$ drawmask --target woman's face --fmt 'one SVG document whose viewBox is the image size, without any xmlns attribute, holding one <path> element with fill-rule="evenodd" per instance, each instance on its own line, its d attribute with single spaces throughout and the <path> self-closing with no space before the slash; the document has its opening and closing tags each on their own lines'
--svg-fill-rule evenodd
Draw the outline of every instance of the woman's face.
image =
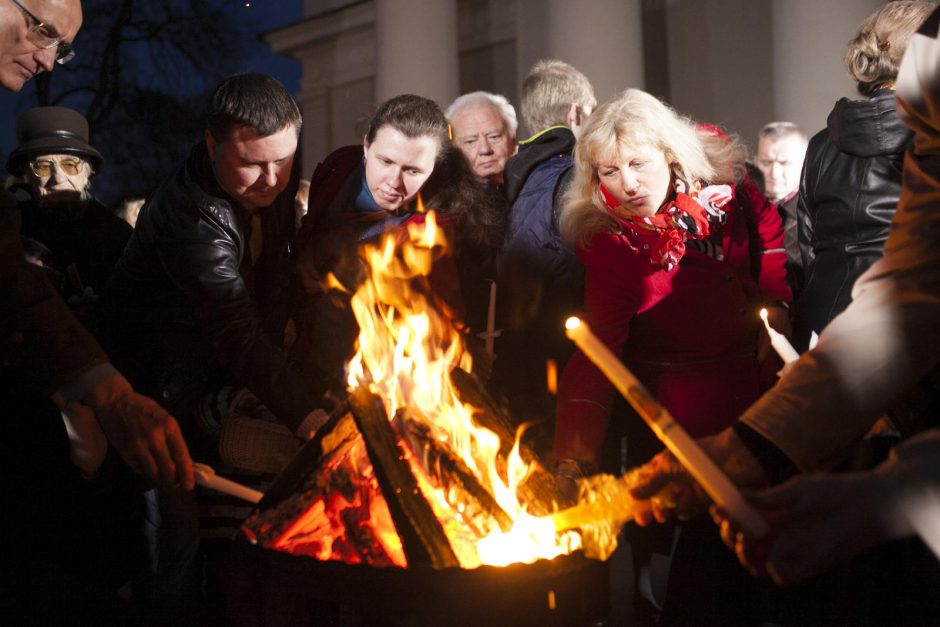
<svg viewBox="0 0 940 627">
<path fill-rule="evenodd" d="M 88 185 L 90 170 L 89 164 L 79 157 L 67 154 L 48 154 L 35 157 L 30 162 L 26 177 L 35 198 L 43 202 L 50 201 L 57 198 L 68 199 L 78 198 Z"/>
<path fill-rule="evenodd" d="M 390 125 L 380 127 L 372 142 L 364 141 L 365 159 L 365 176 L 367 185 L 377 205 L 386 211 L 393 212 L 413 200 L 432 173 L 440 146 L 438 140 L 432 136 L 408 137 Z"/>
<path fill-rule="evenodd" d="M 672 193 L 672 174 L 664 153 L 656 147 L 648 144 L 631 145 L 618 141 L 616 153 L 608 161 L 597 165 L 597 175 L 601 183 L 617 200 L 624 209 L 638 217 L 648 217 L 656 213 Z"/>
</svg>

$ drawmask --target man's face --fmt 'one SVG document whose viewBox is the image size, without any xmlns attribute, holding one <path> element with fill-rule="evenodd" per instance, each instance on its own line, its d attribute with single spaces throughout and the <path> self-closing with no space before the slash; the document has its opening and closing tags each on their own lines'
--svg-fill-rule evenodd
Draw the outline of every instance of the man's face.
<svg viewBox="0 0 940 627">
<path fill-rule="evenodd" d="M 10 0 L 0 0 L 0 86 L 17 93 L 29 79 L 40 72 L 53 70 L 57 52 L 56 47 L 45 49 L 34 43 L 35 34 L 31 35 L 29 31 L 37 25 Z M 43 29 L 50 37 L 71 43 L 82 23 L 82 12 L 79 0 L 19 0 L 23 7 L 44 24 Z"/>
<path fill-rule="evenodd" d="M 475 105 L 463 108 L 452 119 L 453 134 L 457 145 L 467 158 L 477 178 L 483 182 L 498 184 L 503 183 L 503 174 L 506 161 L 516 150 L 516 139 L 497 107 L 490 105 Z"/>
<path fill-rule="evenodd" d="M 206 135 L 206 142 L 216 179 L 222 189 L 246 209 L 269 206 L 287 186 L 290 180 L 292 165 L 298 142 L 296 129 L 293 124 L 289 124 L 270 136 L 260 136 L 246 126 L 238 126 L 232 136 L 222 141 L 216 141 L 208 131 Z"/>
<path fill-rule="evenodd" d="M 799 136 L 791 135 L 776 139 L 764 138 L 759 141 L 757 155 L 757 166 L 764 176 L 765 190 L 766 195 L 770 200 L 779 201 L 798 189 L 803 162 L 806 150 L 806 144 Z"/>
<path fill-rule="evenodd" d="M 364 140 L 366 184 L 377 205 L 386 211 L 393 212 L 413 200 L 432 173 L 440 147 L 438 139 L 429 135 L 412 138 L 406 136 L 392 126 L 386 125 L 378 129 L 373 141 Z"/>
<path fill-rule="evenodd" d="M 38 156 L 32 159 L 25 178 L 31 189 L 35 198 L 42 204 L 54 203 L 58 201 L 77 200 L 88 185 L 91 169 L 88 163 L 79 157 L 67 154 L 48 154 Z"/>
</svg>

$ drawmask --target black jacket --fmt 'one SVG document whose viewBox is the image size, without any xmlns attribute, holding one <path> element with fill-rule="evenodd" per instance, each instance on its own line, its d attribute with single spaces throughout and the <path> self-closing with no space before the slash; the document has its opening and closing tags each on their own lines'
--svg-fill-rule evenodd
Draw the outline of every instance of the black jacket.
<svg viewBox="0 0 940 627">
<path fill-rule="evenodd" d="M 204 144 L 200 143 L 172 178 L 155 191 L 141 210 L 135 231 L 111 278 L 105 304 L 112 332 L 112 355 L 116 349 L 124 357 L 122 366 L 135 382 L 183 417 L 201 397 L 223 385 L 246 385 L 279 419 L 294 430 L 317 403 L 291 369 L 283 353 L 283 334 L 294 300 L 290 248 L 294 235 L 294 199 L 298 179 L 296 171 L 287 189 L 268 207 L 262 208 L 263 252 L 253 265 L 249 257 L 250 216 L 217 186 Z"/>
<path fill-rule="evenodd" d="M 22 236 L 49 248 L 52 263 L 57 271 L 64 273 L 63 297 L 67 298 L 81 293 L 80 287 L 90 287 L 96 294 L 100 295 L 114 266 L 121 256 L 133 228 L 92 197 L 66 205 L 42 209 L 31 198 L 20 203 L 22 218 Z"/>
<path fill-rule="evenodd" d="M 840 99 L 827 119 L 827 128 L 812 138 L 808 146 L 800 188 L 799 211 L 800 244 L 807 280 L 796 307 L 794 340 L 798 349 L 805 349 L 812 331 L 818 333 L 850 303 L 852 286 L 858 277 L 881 256 L 900 194 L 903 153 L 912 141 L 912 133 L 901 121 L 896 112 L 893 92 L 881 89 L 869 100 Z"/>
</svg>

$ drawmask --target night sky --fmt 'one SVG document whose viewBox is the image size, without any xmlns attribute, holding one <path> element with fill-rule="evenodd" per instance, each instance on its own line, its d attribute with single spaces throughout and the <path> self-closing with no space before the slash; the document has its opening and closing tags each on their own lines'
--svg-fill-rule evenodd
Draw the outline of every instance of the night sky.
<svg viewBox="0 0 940 627">
<path fill-rule="evenodd" d="M 303 16 L 303 0 L 253 0 L 249 2 L 231 2 L 232 11 L 239 11 L 255 30 L 260 33 L 276 29 L 284 25 L 299 21 Z M 0 89 L 0 110 L 3 114 L 0 118 L 0 154 L 4 158 L 15 146 L 15 117 L 24 110 L 35 105 L 34 95 L 28 84 L 19 94 L 12 94 Z M 296 62 L 273 54 L 268 53 L 251 60 L 242 70 L 270 73 L 281 80 L 289 90 L 295 93 L 299 87 L 300 67 Z M 82 4 L 86 11 L 95 4 L 95 0 L 83 0 Z M 75 41 L 77 54 L 81 54 L 81 31 Z M 68 72 L 68 65 L 56 67 L 55 72 Z"/>
</svg>

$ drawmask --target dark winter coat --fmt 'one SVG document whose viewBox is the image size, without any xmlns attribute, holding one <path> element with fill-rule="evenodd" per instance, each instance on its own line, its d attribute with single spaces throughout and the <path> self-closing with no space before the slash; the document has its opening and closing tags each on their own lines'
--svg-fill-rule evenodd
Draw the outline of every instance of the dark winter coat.
<svg viewBox="0 0 940 627">
<path fill-rule="evenodd" d="M 317 403 L 290 368 L 283 352 L 283 334 L 294 300 L 290 250 L 294 234 L 294 202 L 299 172 L 269 207 L 260 208 L 263 233 L 263 251 L 254 264 L 249 253 L 250 216 L 217 185 L 204 144 L 200 143 L 179 170 L 149 198 L 141 211 L 134 233 L 112 276 L 107 296 L 107 311 L 129 375 L 168 406 L 188 413 L 195 401 L 222 385 L 246 385 L 278 418 L 294 430 Z"/>
<path fill-rule="evenodd" d="M 571 169 L 575 137 L 567 127 L 557 126 L 548 129 L 521 143 L 518 153 L 507 161 L 505 176 L 505 190 L 511 206 L 507 239 L 498 256 L 498 268 L 503 334 L 499 342 L 493 380 L 494 389 L 509 398 L 515 413 L 523 417 L 544 417 L 551 414 L 551 399 L 546 392 L 546 360 L 553 360 L 559 368 L 573 352 L 573 346 L 564 334 L 564 319 L 579 309 L 583 298 L 584 270 L 573 251 L 563 243 L 557 229 L 557 215 L 561 207 L 561 196 Z"/>
<path fill-rule="evenodd" d="M 655 236 L 626 232 L 620 233 L 600 232 L 579 253 L 587 268 L 584 306 L 586 321 L 597 337 L 624 362 L 694 438 L 713 434 L 727 426 L 760 395 L 760 366 L 756 358 L 758 334 L 762 332 L 757 310 L 765 303 L 790 300 L 790 290 L 786 280 L 783 234 L 776 209 L 749 180 L 736 189 L 736 200 L 722 229 L 723 261 L 689 248 L 672 272 L 650 262 L 649 249 L 659 241 Z M 568 362 L 559 385 L 554 457 L 586 460 L 596 464 L 610 419 L 615 393 L 612 384 L 580 351 Z"/>
<path fill-rule="evenodd" d="M 869 100 L 839 99 L 829 116 L 826 129 L 814 136 L 808 146 L 800 188 L 799 211 L 800 244 L 807 280 L 796 306 L 794 343 L 799 350 L 805 349 L 812 331 L 819 332 L 851 302 L 851 290 L 857 278 L 881 256 L 900 194 L 903 154 L 912 141 L 912 133 L 901 121 L 896 112 L 893 92 L 881 89 Z"/>
</svg>

